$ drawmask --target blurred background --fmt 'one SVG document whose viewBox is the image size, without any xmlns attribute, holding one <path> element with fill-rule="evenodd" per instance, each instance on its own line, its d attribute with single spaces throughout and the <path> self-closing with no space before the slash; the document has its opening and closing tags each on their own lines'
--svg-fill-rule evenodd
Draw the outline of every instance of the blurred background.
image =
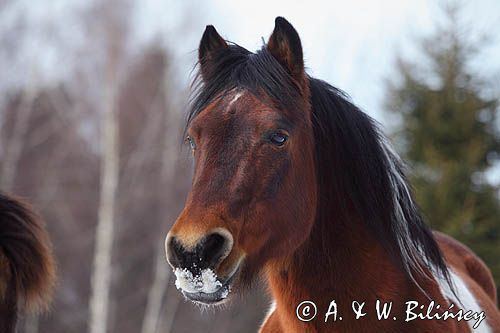
<svg viewBox="0 0 500 333">
<path fill-rule="evenodd" d="M 59 266 L 59 280 L 51 313 L 22 318 L 19 333 L 66 332 L 142 332 L 256 332 L 270 304 L 260 284 L 224 309 L 202 310 L 184 301 L 175 288 L 172 275 L 164 259 L 163 239 L 182 207 L 190 184 L 191 164 L 188 149 L 183 149 L 181 135 L 198 41 L 206 24 L 214 24 L 222 36 L 252 50 L 259 49 L 272 31 L 275 16 L 285 16 L 301 34 L 308 72 L 346 91 L 363 110 L 379 121 L 409 165 L 418 200 L 430 224 L 466 243 L 487 262 L 500 286 L 500 143 L 499 139 L 500 55 L 500 4 L 499 0 L 457 1 L 394 0 L 312 1 L 268 1 L 78 0 L 0 0 L 0 189 L 27 198 L 45 218 Z"/>
</svg>

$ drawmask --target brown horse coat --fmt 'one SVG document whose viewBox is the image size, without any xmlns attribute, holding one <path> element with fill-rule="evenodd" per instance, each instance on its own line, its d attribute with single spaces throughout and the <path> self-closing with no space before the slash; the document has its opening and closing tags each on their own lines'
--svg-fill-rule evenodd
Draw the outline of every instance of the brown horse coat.
<svg viewBox="0 0 500 333">
<path fill-rule="evenodd" d="M 311 77 L 305 73 L 300 39 L 294 28 L 283 18 L 276 18 L 275 28 L 266 45 L 255 53 L 225 41 L 212 26 L 207 26 L 199 47 L 200 70 L 186 131 L 195 162 L 193 184 L 184 208 L 166 239 L 167 257 L 177 276 L 176 285 L 186 298 L 198 303 L 213 305 L 223 303 L 235 292 L 250 284 L 260 273 L 265 275 L 274 304 L 260 332 L 469 332 L 474 325 L 474 332 L 500 332 L 500 315 L 496 306 L 495 287 L 489 270 L 471 251 L 447 236 L 432 233 L 420 214 L 405 175 L 405 167 L 373 120 L 352 104 L 342 92 L 323 81 Z M 390 316 L 378 318 L 376 310 L 383 302 L 392 304 Z M 337 308 L 338 319 L 329 312 L 335 304 Z"/>
<path fill-rule="evenodd" d="M 47 233 L 39 216 L 34 213 L 32 208 L 19 199 L 4 195 L 0 193 L 0 333 L 12 333 L 16 331 L 16 324 L 19 311 L 39 311 L 44 309 L 48 304 L 55 280 L 55 266 Z"/>
</svg>

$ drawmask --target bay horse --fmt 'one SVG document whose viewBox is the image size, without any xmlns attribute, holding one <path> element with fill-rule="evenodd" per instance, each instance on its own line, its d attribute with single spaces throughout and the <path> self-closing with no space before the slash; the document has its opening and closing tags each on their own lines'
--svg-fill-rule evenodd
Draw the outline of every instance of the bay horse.
<svg viewBox="0 0 500 333">
<path fill-rule="evenodd" d="M 212 26 L 207 26 L 199 46 L 199 69 L 185 132 L 194 157 L 194 174 L 191 189 L 183 209 L 165 240 L 167 258 L 177 277 L 176 286 L 188 300 L 205 305 L 220 305 L 263 273 L 274 301 L 259 332 L 500 332 L 500 315 L 496 305 L 496 288 L 489 270 L 475 254 L 454 239 L 431 230 L 423 221 L 405 174 L 404 165 L 374 121 L 353 104 L 343 92 L 305 72 L 301 42 L 298 33 L 285 18 L 278 17 L 268 42 L 256 54 L 223 39 Z M 385 304 L 391 305 L 390 317 L 380 318 L 377 312 Z"/>
<path fill-rule="evenodd" d="M 16 326 L 19 313 L 36 312 L 47 308 L 54 285 L 55 279 L 55 266 L 49 239 L 43 223 L 41 219 L 28 204 L 17 198 L 0 193 L 0 333 L 16 333 Z"/>
</svg>

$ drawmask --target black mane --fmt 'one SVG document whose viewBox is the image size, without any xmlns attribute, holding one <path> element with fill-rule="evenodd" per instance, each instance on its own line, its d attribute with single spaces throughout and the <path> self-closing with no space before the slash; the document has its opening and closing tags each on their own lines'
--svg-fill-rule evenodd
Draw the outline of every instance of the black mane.
<svg viewBox="0 0 500 333">
<path fill-rule="evenodd" d="M 385 247 L 392 258 L 398 262 L 408 277 L 416 283 L 415 274 L 426 276 L 422 267 L 431 267 L 431 271 L 450 283 L 448 270 L 438 246 L 429 227 L 425 224 L 413 199 L 410 187 L 406 178 L 403 164 L 391 148 L 375 121 L 350 102 L 344 93 L 325 82 L 308 76 L 310 88 L 310 100 L 312 108 L 312 117 L 316 148 L 316 160 L 320 200 L 317 221 L 329 214 L 322 207 L 341 207 L 336 210 L 337 218 L 347 218 L 354 210 L 369 229 Z M 211 102 L 236 88 L 245 89 L 262 98 L 268 96 L 281 108 L 292 110 L 298 106 L 302 97 L 294 81 L 284 69 L 264 47 L 255 54 L 237 45 L 231 44 L 228 48 L 215 55 L 211 62 L 212 68 L 204 69 L 204 79 L 198 73 L 194 83 L 194 91 L 186 127 Z"/>
</svg>

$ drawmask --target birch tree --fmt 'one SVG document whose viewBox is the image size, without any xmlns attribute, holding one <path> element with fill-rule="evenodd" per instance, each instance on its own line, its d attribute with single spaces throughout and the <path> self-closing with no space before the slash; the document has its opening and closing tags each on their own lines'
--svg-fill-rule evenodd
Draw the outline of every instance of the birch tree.
<svg viewBox="0 0 500 333">
<path fill-rule="evenodd" d="M 121 11 L 117 10 L 114 1 L 102 3 L 100 10 L 105 39 L 106 58 L 105 65 L 104 89 L 100 125 L 101 167 L 100 196 L 98 212 L 98 220 L 96 229 L 93 268 L 91 278 L 91 293 L 89 309 L 90 314 L 89 333 L 103 333 L 107 332 L 111 277 L 112 271 L 111 266 L 116 198 L 116 192 L 119 174 L 119 137 L 116 113 L 116 99 L 118 87 L 118 75 L 122 55 L 124 51 L 125 18 Z"/>
<path fill-rule="evenodd" d="M 147 303 L 142 324 L 141 333 L 157 333 L 158 323 L 161 314 L 161 310 L 164 297 L 169 285 L 168 284 L 171 275 L 171 271 L 166 261 L 164 245 L 162 241 L 159 241 L 156 252 L 156 259 L 154 263 L 154 276 L 148 292 Z M 162 155 L 161 184 L 170 184 L 173 180 L 177 165 L 177 147 L 175 138 L 180 122 L 179 116 L 175 111 L 176 108 L 172 107 L 172 102 L 169 98 L 170 87 L 168 79 L 169 75 L 168 67 L 164 70 L 163 81 L 163 88 L 165 91 L 163 95 L 165 99 L 164 104 L 168 106 L 164 111 L 164 134 Z M 177 301 L 172 308 L 177 308 Z M 164 216 L 169 217 L 168 211 Z M 168 309 L 175 311 L 175 309 Z"/>
</svg>

